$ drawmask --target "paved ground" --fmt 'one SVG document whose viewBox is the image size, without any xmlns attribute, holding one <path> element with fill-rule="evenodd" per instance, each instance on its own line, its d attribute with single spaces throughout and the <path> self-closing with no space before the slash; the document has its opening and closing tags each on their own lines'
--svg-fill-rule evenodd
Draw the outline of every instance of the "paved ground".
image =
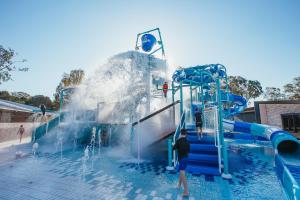
<svg viewBox="0 0 300 200">
<path fill-rule="evenodd" d="M 83 158 L 83 149 L 80 148 L 74 151 L 70 150 L 63 153 L 62 158 L 59 152 L 55 153 L 42 153 L 35 157 L 31 156 L 15 160 L 11 162 L 0 165 L 0 200 L 57 200 L 91 200 L 95 199 L 106 200 L 141 200 L 182 199 L 181 194 L 182 190 L 178 190 L 176 187 L 178 175 L 176 172 L 169 172 L 165 170 L 166 161 L 160 162 L 144 162 L 139 165 L 134 160 L 124 160 L 114 157 L 112 153 L 106 154 L 103 152 L 96 153 L 95 159 L 89 159 L 84 165 Z M 225 180 L 217 176 L 193 176 L 189 174 L 188 178 L 191 195 L 189 200 L 214 199 L 231 199 L 235 200 L 242 199 L 248 199 L 277 200 L 285 199 L 284 193 L 273 169 L 272 156 L 262 157 L 261 150 L 266 154 L 270 153 L 263 148 L 259 148 L 255 151 L 249 151 L 238 146 L 231 147 L 231 168 L 233 179 L 229 181 Z M 14 148 L 30 152 L 31 145 L 27 144 L 23 144 Z"/>
<path fill-rule="evenodd" d="M 31 144 L 31 137 L 25 137 L 27 138 L 23 138 L 21 144 L 19 140 L 20 139 L 1 142 L 0 145 L 0 165 L 16 159 L 16 152 L 20 151 L 24 154 L 30 154 L 32 149 Z"/>
</svg>

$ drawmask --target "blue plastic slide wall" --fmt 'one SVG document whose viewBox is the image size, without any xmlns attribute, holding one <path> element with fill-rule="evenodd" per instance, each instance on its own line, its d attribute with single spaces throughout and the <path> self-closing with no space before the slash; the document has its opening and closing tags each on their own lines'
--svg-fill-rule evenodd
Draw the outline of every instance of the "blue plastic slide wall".
<svg viewBox="0 0 300 200">
<path fill-rule="evenodd" d="M 276 150 L 280 153 L 293 153 L 300 149 L 300 142 L 294 136 L 287 132 L 278 128 L 266 125 L 254 123 L 240 122 L 237 121 L 223 120 L 224 128 L 225 130 L 233 132 L 237 132 L 248 133 L 255 136 L 259 136 L 271 141 L 274 148 Z"/>
</svg>

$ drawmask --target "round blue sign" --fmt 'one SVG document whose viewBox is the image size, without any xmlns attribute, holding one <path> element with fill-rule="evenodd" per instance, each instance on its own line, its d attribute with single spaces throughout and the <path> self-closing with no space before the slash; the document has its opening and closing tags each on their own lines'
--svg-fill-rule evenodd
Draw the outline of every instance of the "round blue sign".
<svg viewBox="0 0 300 200">
<path fill-rule="evenodd" d="M 150 52 L 155 44 L 156 44 L 157 41 L 155 37 L 151 34 L 145 34 L 141 37 L 142 47 L 143 51 L 148 52 Z"/>
</svg>

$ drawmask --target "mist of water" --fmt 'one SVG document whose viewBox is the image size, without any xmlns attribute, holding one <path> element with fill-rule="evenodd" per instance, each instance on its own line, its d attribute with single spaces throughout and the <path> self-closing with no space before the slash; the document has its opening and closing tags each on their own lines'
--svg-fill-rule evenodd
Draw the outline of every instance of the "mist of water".
<svg viewBox="0 0 300 200">
<path fill-rule="evenodd" d="M 121 155 L 129 155 L 130 133 L 131 123 L 140 119 L 151 112 L 160 108 L 167 104 L 166 100 L 162 96 L 158 95 L 156 88 L 156 84 L 161 86 L 166 79 L 166 62 L 164 61 L 139 52 L 129 51 L 130 52 L 121 53 L 110 58 L 106 64 L 99 66 L 94 73 L 84 80 L 82 84 L 78 86 L 71 98 L 70 102 L 63 108 L 71 114 L 66 116 L 64 126 L 68 126 L 68 129 L 60 128 L 57 130 L 52 130 L 57 134 L 56 142 L 62 147 L 67 140 L 72 141 L 72 149 L 76 148 L 76 137 L 80 137 L 80 132 L 75 128 L 80 128 L 80 124 L 76 123 L 76 119 L 90 120 L 86 110 L 96 112 L 96 121 L 101 124 L 118 124 L 110 130 L 119 136 L 118 147 L 109 152 L 112 156 Z M 99 146 L 99 153 L 101 139 L 100 135 L 101 131 L 98 130 Z M 149 133 L 149 138 L 151 135 L 151 130 L 143 130 Z M 69 140 L 70 136 L 73 139 Z"/>
</svg>

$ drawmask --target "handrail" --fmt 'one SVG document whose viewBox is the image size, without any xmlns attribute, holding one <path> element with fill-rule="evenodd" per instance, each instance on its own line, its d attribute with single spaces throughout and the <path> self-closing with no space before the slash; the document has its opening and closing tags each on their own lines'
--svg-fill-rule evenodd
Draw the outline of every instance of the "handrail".
<svg viewBox="0 0 300 200">
<path fill-rule="evenodd" d="M 175 105 L 181 102 L 179 101 L 181 100 L 179 100 L 175 101 L 175 102 L 164 107 L 156 111 L 141 119 L 137 121 L 132 123 L 132 126 L 138 125 L 137 124 L 142 122 L 162 112 Z"/>
<path fill-rule="evenodd" d="M 215 147 L 217 148 L 218 154 L 218 161 L 219 171 L 221 174 L 222 168 L 221 170 L 222 162 L 222 158 L 221 151 L 222 145 L 220 143 L 220 132 L 218 122 L 219 124 L 218 116 L 219 114 L 217 109 L 215 113 L 215 126 L 216 124 L 215 135 L 214 133 L 215 137 Z"/>
<path fill-rule="evenodd" d="M 183 111 L 183 112 L 180 119 L 180 123 L 177 127 L 173 137 L 173 141 L 172 145 L 174 146 L 177 139 L 179 135 L 180 131 L 185 124 L 185 111 Z M 173 164 L 175 168 L 177 161 L 177 159 L 176 153 L 174 150 L 173 153 Z"/>
</svg>

